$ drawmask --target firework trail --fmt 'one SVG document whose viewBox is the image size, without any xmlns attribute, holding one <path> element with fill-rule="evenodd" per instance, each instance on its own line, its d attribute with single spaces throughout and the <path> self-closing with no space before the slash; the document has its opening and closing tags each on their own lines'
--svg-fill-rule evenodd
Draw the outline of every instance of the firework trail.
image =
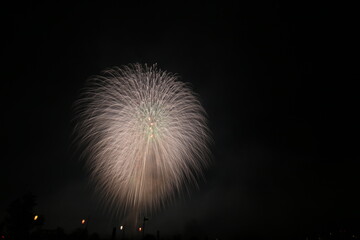
<svg viewBox="0 0 360 240">
<path fill-rule="evenodd" d="M 155 65 L 150 67 L 137 64 L 105 70 L 100 76 L 93 77 L 89 82 L 76 106 L 77 120 L 76 130 L 78 139 L 84 148 L 86 162 L 98 192 L 109 206 L 115 207 L 118 211 L 132 208 L 138 212 L 149 212 L 160 206 L 180 192 L 183 186 L 191 184 L 196 184 L 196 180 L 208 162 L 209 150 L 208 151 L 209 133 L 205 112 L 197 98 L 191 90 L 185 83 L 178 81 L 177 76 L 158 69 Z"/>
</svg>

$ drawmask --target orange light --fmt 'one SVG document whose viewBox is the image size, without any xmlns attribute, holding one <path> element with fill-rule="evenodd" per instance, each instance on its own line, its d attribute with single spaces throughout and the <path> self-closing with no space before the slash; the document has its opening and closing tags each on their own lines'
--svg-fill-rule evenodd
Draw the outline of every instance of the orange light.
<svg viewBox="0 0 360 240">
<path fill-rule="evenodd" d="M 142 230 L 142 228 L 140 226 L 138 230 L 139 230 L 140 233 Z"/>
<path fill-rule="evenodd" d="M 86 222 L 85 219 L 82 219 L 81 223 L 84 224 Z"/>
<path fill-rule="evenodd" d="M 34 217 L 34 221 L 36 221 L 38 219 L 38 215 L 35 215 Z"/>
</svg>

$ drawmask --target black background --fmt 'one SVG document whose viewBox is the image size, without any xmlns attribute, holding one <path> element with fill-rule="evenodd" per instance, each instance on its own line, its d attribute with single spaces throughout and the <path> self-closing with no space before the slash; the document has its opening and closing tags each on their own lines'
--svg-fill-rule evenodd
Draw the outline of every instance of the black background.
<svg viewBox="0 0 360 240">
<path fill-rule="evenodd" d="M 250 3 L 241 2 L 173 3 L 148 3 L 130 2 L 57 4 L 43 3 L 16 4 L 2 8 L 4 19 L 2 28 L 1 121 L 2 149 L 0 183 L 0 217 L 4 216 L 6 208 L 11 201 L 29 191 L 33 192 L 38 198 L 37 210 L 46 216 L 45 228 L 63 227 L 69 232 L 78 227 L 83 217 L 90 217 L 89 230 L 109 235 L 113 226 L 121 224 L 104 213 L 88 181 L 88 177 L 71 144 L 72 121 L 74 117 L 72 107 L 88 77 L 106 68 L 131 63 L 157 63 L 160 68 L 180 75 L 182 80 L 190 83 L 208 113 L 210 126 L 213 133 L 213 163 L 206 173 L 206 181 L 200 183 L 200 188 L 150 217 L 148 232 L 154 232 L 158 229 L 167 234 L 181 234 L 193 229 L 212 238 L 251 237 L 278 237 L 301 236 L 314 232 L 335 231 L 339 229 L 359 230 L 360 210 L 358 148 L 359 125 L 358 110 L 358 45 L 355 7 L 312 2 L 284 3 L 273 1 Z"/>
</svg>

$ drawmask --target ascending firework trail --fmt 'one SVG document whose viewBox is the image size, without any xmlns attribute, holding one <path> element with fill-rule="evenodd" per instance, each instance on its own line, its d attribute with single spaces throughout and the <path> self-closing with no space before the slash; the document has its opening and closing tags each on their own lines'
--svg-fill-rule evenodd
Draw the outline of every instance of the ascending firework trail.
<svg viewBox="0 0 360 240">
<path fill-rule="evenodd" d="M 196 184 L 196 180 L 208 162 L 208 155 L 209 131 L 207 126 L 206 113 L 195 95 L 186 84 L 178 80 L 177 76 L 158 69 L 155 65 L 150 67 L 146 65 L 134 64 L 104 71 L 101 75 L 91 78 L 80 99 L 76 104 L 77 121 L 76 130 L 78 141 L 82 144 L 86 158 L 86 163 L 99 194 L 103 197 L 108 206 L 115 207 L 115 211 L 131 211 L 141 214 L 148 213 L 155 209 L 180 192 L 181 188 L 190 184 Z"/>
</svg>

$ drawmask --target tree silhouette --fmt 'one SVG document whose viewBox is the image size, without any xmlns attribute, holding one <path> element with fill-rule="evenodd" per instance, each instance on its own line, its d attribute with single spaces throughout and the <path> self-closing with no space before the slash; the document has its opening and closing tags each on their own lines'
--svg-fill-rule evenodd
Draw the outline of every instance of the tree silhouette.
<svg viewBox="0 0 360 240">
<path fill-rule="evenodd" d="M 38 221 L 34 221 L 34 208 L 36 205 L 36 198 L 33 194 L 29 192 L 20 198 L 15 200 L 8 206 L 7 211 L 4 222 L 4 230 L 6 234 L 9 238 L 17 240 L 18 239 L 22 239 L 27 240 L 30 236 L 30 231 L 36 226 L 42 225 L 44 221 L 43 218 Z"/>
</svg>

